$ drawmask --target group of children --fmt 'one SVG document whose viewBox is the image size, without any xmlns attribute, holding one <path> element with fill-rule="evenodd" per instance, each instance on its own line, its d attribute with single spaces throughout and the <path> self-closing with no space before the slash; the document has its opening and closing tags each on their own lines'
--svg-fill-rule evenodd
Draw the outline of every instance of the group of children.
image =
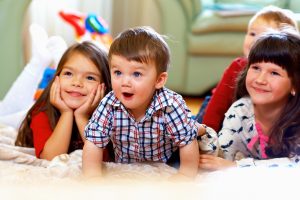
<svg viewBox="0 0 300 200">
<path fill-rule="evenodd" d="M 117 36 L 111 45 L 108 53 L 89 42 L 85 42 L 69 47 L 60 60 L 55 76 L 42 95 L 30 109 L 20 127 L 16 145 L 35 148 L 37 157 L 50 160 L 60 154 L 83 148 L 83 172 L 86 177 L 97 177 L 102 175 L 101 162 L 112 160 L 119 163 L 148 162 L 167 162 L 175 151 L 179 150 L 180 167 L 174 178 L 191 178 L 196 176 L 199 168 L 213 170 L 236 166 L 258 165 L 261 159 L 270 164 L 299 164 L 300 146 L 300 63 L 300 36 L 292 12 L 271 6 L 265 8 L 256 14 L 249 23 L 244 48 L 245 57 L 236 59 L 226 70 L 211 99 L 205 112 L 203 124 L 199 124 L 192 116 L 182 96 L 164 87 L 168 77 L 167 71 L 170 63 L 170 51 L 163 37 L 148 27 L 139 27 L 126 30 Z"/>
</svg>

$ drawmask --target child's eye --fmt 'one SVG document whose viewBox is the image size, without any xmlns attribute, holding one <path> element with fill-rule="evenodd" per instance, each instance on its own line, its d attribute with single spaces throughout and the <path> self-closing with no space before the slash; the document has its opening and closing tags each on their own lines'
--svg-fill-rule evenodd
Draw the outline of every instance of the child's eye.
<svg viewBox="0 0 300 200">
<path fill-rule="evenodd" d="M 87 76 L 87 79 L 90 80 L 96 81 L 96 78 L 92 76 Z"/>
<path fill-rule="evenodd" d="M 274 71 L 273 71 L 270 73 L 274 76 L 280 76 L 280 74 L 278 72 Z"/>
<path fill-rule="evenodd" d="M 140 77 L 142 74 L 139 72 L 134 72 L 133 75 L 135 77 Z"/>
<path fill-rule="evenodd" d="M 257 65 L 253 65 L 252 67 L 251 65 L 251 69 L 255 70 L 259 70 L 259 67 Z"/>
<path fill-rule="evenodd" d="M 114 74 L 117 76 L 120 76 L 121 74 L 121 72 L 117 70 L 115 72 L 114 70 Z"/>
<path fill-rule="evenodd" d="M 250 32 L 249 35 L 255 37 L 256 35 L 256 33 L 252 32 Z"/>
<path fill-rule="evenodd" d="M 65 71 L 64 73 L 63 71 L 63 75 L 67 76 L 71 76 L 73 74 L 69 71 Z"/>
</svg>

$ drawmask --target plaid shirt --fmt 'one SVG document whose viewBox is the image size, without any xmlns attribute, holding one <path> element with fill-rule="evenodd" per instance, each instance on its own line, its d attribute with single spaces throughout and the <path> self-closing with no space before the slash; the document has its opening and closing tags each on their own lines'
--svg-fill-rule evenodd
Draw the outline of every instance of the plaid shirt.
<svg viewBox="0 0 300 200">
<path fill-rule="evenodd" d="M 166 162 L 174 151 L 179 147 L 184 146 L 190 143 L 196 138 L 198 130 L 194 120 L 191 119 L 191 112 L 187 107 L 182 97 L 178 94 L 166 88 L 162 88 L 156 92 L 150 105 L 146 112 L 145 116 L 138 123 L 115 96 L 113 91 L 105 96 L 96 110 L 85 129 L 85 133 L 86 139 L 92 142 L 98 147 L 103 148 L 108 144 L 109 140 L 113 141 L 115 157 L 116 162 L 125 163 L 148 161 L 159 161 Z"/>
</svg>

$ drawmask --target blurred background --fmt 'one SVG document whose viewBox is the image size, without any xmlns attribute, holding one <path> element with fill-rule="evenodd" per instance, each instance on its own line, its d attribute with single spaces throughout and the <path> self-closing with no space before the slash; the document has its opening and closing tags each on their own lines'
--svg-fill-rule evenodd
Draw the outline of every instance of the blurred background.
<svg viewBox="0 0 300 200">
<path fill-rule="evenodd" d="M 169 37 L 167 41 L 171 50 L 171 66 L 167 86 L 171 89 L 186 96 L 197 97 L 202 96 L 217 84 L 224 70 L 233 59 L 242 55 L 242 46 L 248 22 L 256 11 L 267 5 L 273 5 L 292 10 L 296 13 L 300 12 L 300 2 L 296 0 L 0 0 L 0 23 L 2 31 L 0 33 L 0 98 L 1 100 L 31 57 L 31 42 L 29 31 L 30 24 L 35 23 L 43 27 L 49 35 L 61 35 L 68 45 L 76 42 L 76 34 L 74 28 L 59 16 L 59 11 L 72 13 L 93 14 L 102 18 L 107 24 L 109 28 L 109 33 L 113 38 L 120 32 L 129 27 L 145 25 L 153 27 L 156 31 Z"/>
<path fill-rule="evenodd" d="M 155 27 L 156 17 L 157 15 L 152 12 L 153 1 L 143 0 L 0 0 L 0 23 L 1 27 L 0 40 L 0 99 L 2 99 L 9 88 L 30 58 L 31 56 L 31 42 L 29 32 L 29 27 L 31 23 L 36 23 L 43 27 L 47 32 L 49 36 L 56 35 L 61 35 L 68 45 L 76 41 L 76 35 L 73 27 L 66 23 L 58 14 L 59 11 L 76 12 L 87 14 L 94 14 L 104 19 L 108 26 L 110 34 L 114 36 L 125 28 L 144 24 L 148 24 Z"/>
</svg>

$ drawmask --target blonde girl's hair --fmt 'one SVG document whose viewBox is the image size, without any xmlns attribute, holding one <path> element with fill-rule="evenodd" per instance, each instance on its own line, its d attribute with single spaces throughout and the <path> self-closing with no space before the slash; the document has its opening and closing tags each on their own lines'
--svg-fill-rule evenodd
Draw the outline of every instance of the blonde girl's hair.
<svg viewBox="0 0 300 200">
<path fill-rule="evenodd" d="M 257 20 L 262 20 L 267 22 L 271 24 L 275 24 L 278 29 L 284 26 L 289 26 L 293 27 L 297 32 L 298 30 L 298 24 L 296 20 L 295 15 L 291 10 L 281 8 L 271 5 L 263 8 L 254 15 L 249 22 L 249 26 L 255 22 Z"/>
</svg>

